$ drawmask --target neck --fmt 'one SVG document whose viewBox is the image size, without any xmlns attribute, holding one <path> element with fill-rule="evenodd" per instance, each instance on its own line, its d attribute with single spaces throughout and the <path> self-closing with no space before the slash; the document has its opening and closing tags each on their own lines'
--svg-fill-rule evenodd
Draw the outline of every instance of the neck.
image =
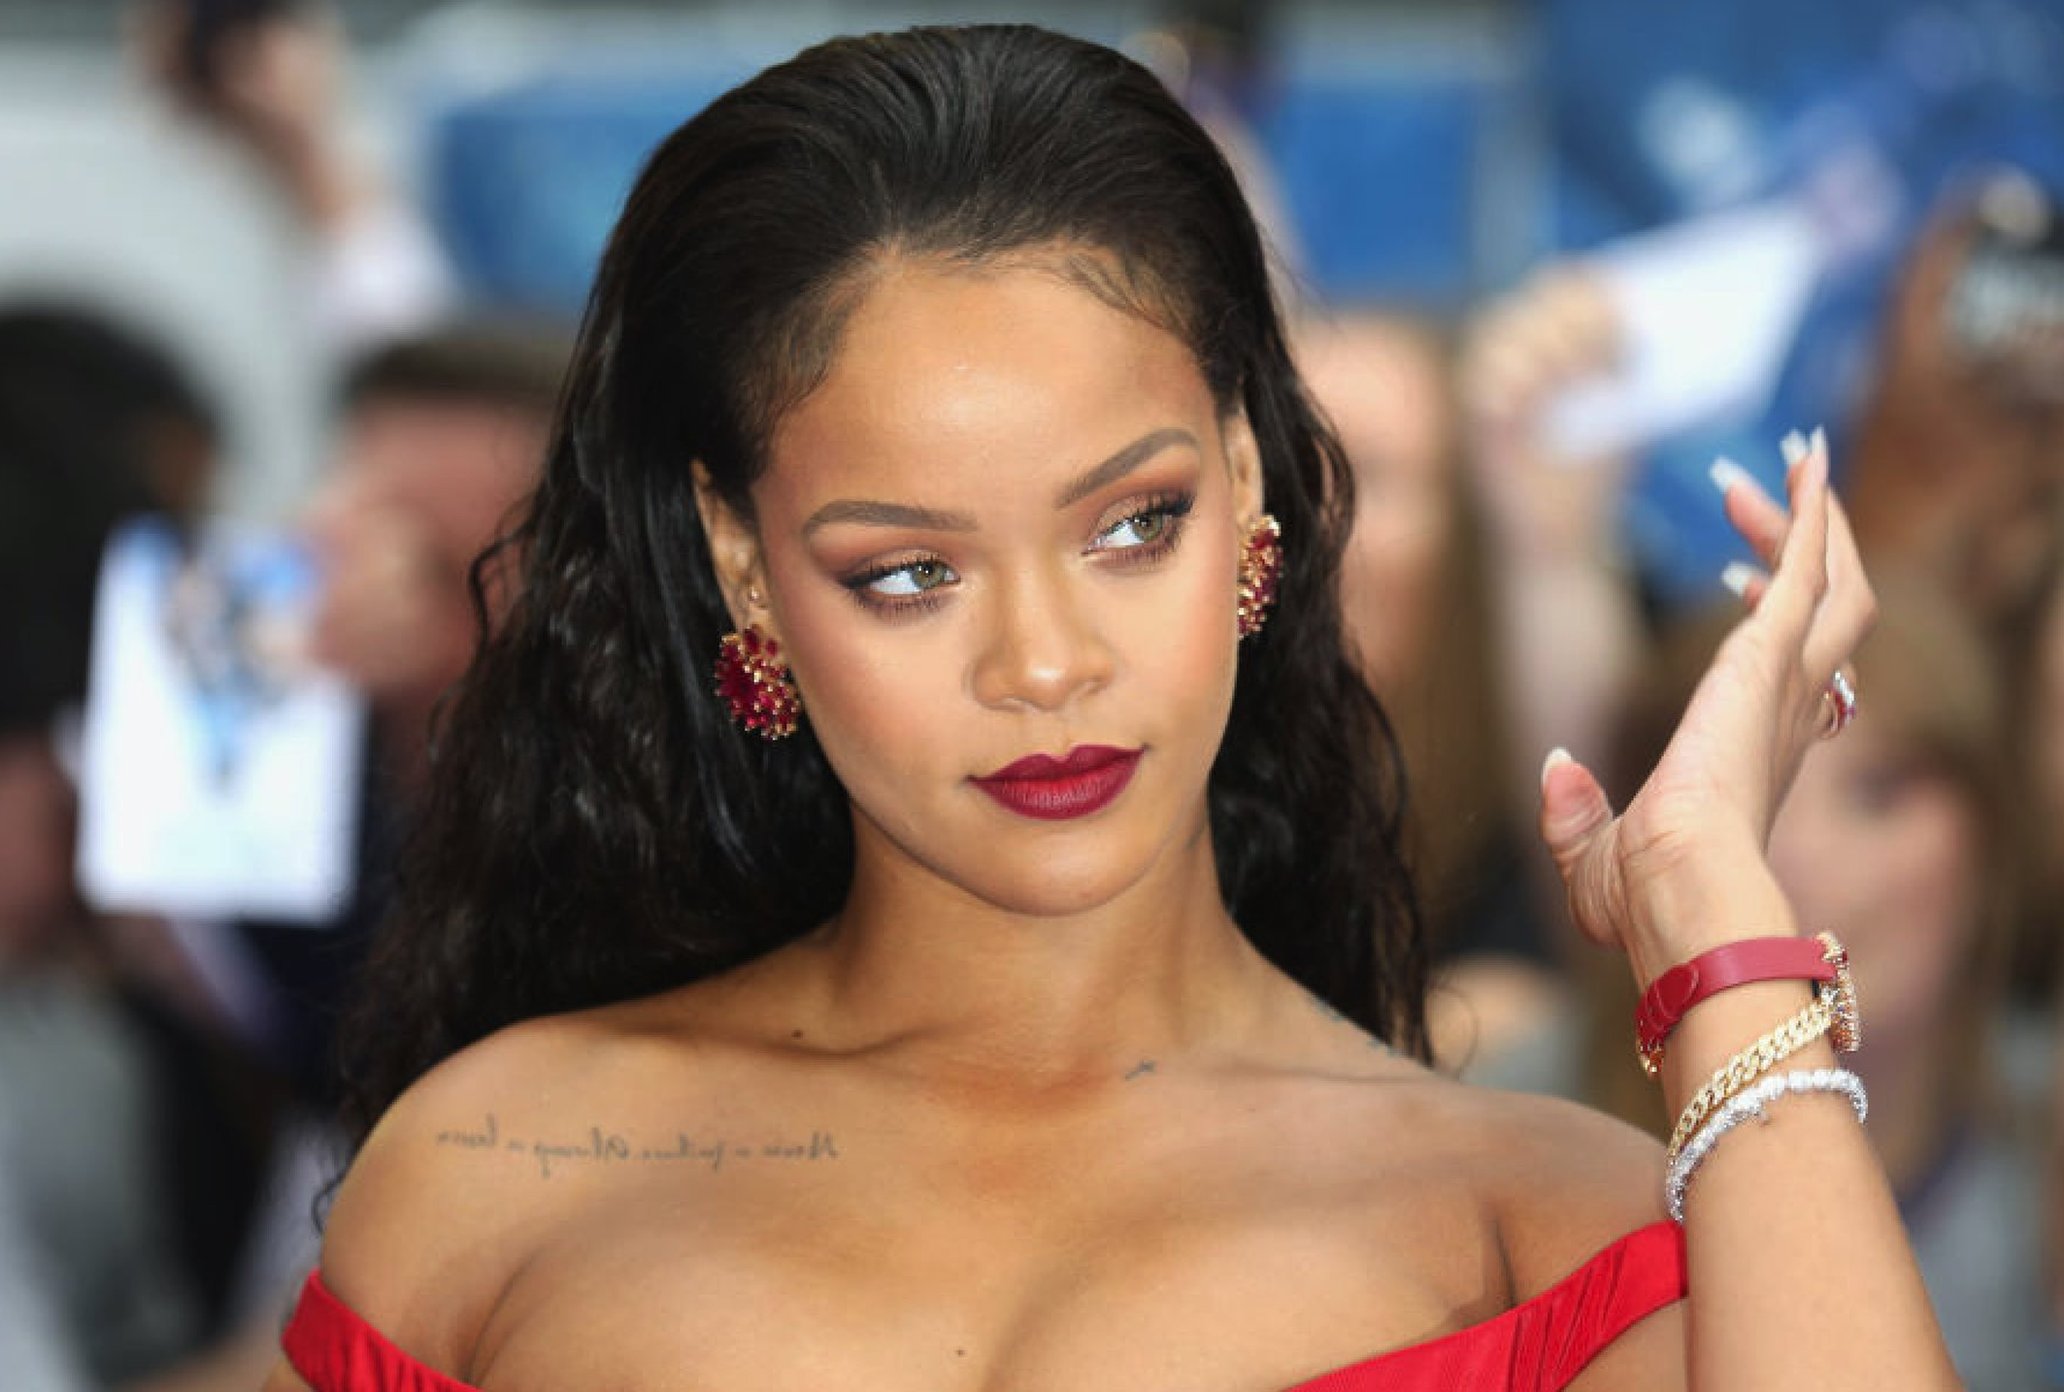
<svg viewBox="0 0 2064 1392">
<path fill-rule="evenodd" d="M 815 942 L 826 1016 L 853 1047 L 893 1045 L 941 1072 L 965 1074 L 987 1086 L 1063 1087 L 1121 1077 L 1148 1061 L 1178 1057 L 1252 1027 L 1277 978 L 1233 923 L 1221 900 L 1210 840 L 1201 822 L 1192 833 L 1171 843 L 1137 882 L 1095 907 L 1064 913 L 1028 913 L 990 903 L 907 858 L 876 829 L 858 828 L 854 884 L 843 912 Z"/>
</svg>

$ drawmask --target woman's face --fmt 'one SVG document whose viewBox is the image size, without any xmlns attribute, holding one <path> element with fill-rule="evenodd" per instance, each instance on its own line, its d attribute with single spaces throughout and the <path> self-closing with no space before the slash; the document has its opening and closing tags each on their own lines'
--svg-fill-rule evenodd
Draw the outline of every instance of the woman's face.
<svg viewBox="0 0 2064 1392">
<path fill-rule="evenodd" d="M 718 518 L 712 543 L 736 613 L 745 590 L 757 586 L 765 606 L 742 610 L 783 645 L 816 735 L 854 803 L 859 854 L 919 866 L 985 902 L 1026 914 L 1071 913 L 1106 902 L 1176 856 L 1206 848 L 1205 784 L 1229 711 L 1236 670 L 1236 583 L 1240 540 L 1261 507 L 1258 462 L 1243 418 L 1222 419 L 1193 356 L 1177 337 L 1114 308 L 1032 259 L 983 271 L 901 260 L 881 270 L 848 320 L 827 379 L 775 429 L 768 468 L 754 488 L 757 538 Z M 1028 757 L 1085 751 L 1092 771 L 1027 784 L 993 777 Z"/>
<path fill-rule="evenodd" d="M 1298 345 L 1300 366 L 1310 391 L 1333 423 L 1355 472 L 1356 514 L 1341 579 L 1344 614 L 1367 680 L 1383 697 L 1394 700 L 1420 666 L 1438 613 L 1437 589 L 1453 538 L 1454 518 L 1439 362 L 1429 346 L 1402 328 L 1371 317 L 1308 330 Z"/>
<path fill-rule="evenodd" d="M 1893 741 L 1866 718 L 1809 756 L 1774 828 L 1771 861 L 1806 932 L 1831 930 L 1848 946 L 1866 1023 L 1866 1036 L 1899 1037 L 1938 1026 L 1956 990 L 1982 916 L 1982 866 L 1979 818 L 1969 796 L 1953 777 Z"/>
</svg>

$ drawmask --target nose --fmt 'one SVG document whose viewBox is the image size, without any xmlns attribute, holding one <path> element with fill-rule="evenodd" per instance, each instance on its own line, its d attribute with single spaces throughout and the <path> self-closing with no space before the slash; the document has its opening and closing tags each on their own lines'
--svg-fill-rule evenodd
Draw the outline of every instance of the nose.
<svg viewBox="0 0 2064 1392">
<path fill-rule="evenodd" d="M 1098 624 L 1093 598 L 1063 568 L 1013 575 L 992 591 L 984 641 L 972 669 L 972 689 L 977 700 L 992 708 L 1054 711 L 1109 682 L 1115 668 L 1115 655 Z"/>
</svg>

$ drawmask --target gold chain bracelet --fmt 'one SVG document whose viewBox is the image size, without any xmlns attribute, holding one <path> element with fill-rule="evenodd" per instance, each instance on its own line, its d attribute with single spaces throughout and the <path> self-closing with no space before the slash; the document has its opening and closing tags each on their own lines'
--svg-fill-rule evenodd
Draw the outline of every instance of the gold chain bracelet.
<svg viewBox="0 0 2064 1392">
<path fill-rule="evenodd" d="M 1714 1111 L 1788 1057 L 1829 1032 L 1835 1024 L 1836 1008 L 1826 995 L 1817 995 L 1813 1002 L 1735 1056 L 1711 1077 L 1685 1108 L 1669 1143 L 1668 1154 L 1673 1163 L 1688 1140 Z"/>
</svg>

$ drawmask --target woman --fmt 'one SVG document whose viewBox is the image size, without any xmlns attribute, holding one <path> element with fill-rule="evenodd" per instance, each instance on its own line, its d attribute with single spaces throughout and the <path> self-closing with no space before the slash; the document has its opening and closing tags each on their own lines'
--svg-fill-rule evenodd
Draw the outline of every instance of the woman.
<svg viewBox="0 0 2064 1392">
<path fill-rule="evenodd" d="M 1914 1386 L 1950 1378 L 1883 1181 L 1842 1098 L 1792 1097 L 1718 1149 L 1690 1197 L 1690 1321 L 1676 1230 L 1661 1224 L 1660 1161 L 1637 1134 L 1562 1104 L 1471 1093 L 1423 1068 L 1422 953 L 1397 857 L 1383 720 L 1343 654 L 1335 587 L 1351 488 L 1290 367 L 1253 224 L 1211 143 L 1141 68 L 1106 50 L 1028 28 L 972 28 L 833 42 L 759 76 L 690 121 L 655 154 L 606 253 L 544 480 L 518 543 L 524 589 L 454 705 L 406 917 L 373 982 L 367 1108 L 382 1113 L 345 1178 L 273 1387 L 1284 1387 L 1323 1376 L 1322 1386 Z M 1761 837 L 1871 604 L 1815 451 L 1795 474 L 1797 519 L 1740 489 L 1731 509 L 1776 569 L 1652 782 L 1617 820 L 1581 766 L 1550 761 L 1542 820 L 1585 928 L 1626 948 L 1643 978 L 1718 943 L 1795 928 L 1762 859 Z M 1692 1010 L 1669 1042 L 1663 1080 L 1675 1100 L 1808 995 L 1788 980 L 1732 990 Z"/>
</svg>

